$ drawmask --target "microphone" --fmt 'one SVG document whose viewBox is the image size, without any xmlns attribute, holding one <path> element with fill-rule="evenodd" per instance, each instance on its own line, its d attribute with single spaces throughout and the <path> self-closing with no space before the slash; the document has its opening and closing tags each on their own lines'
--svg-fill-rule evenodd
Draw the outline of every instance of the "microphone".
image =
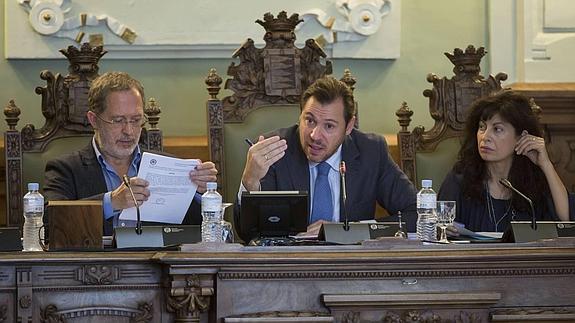
<svg viewBox="0 0 575 323">
<path fill-rule="evenodd" d="M 134 204 L 136 208 L 137 217 L 136 226 L 135 230 L 136 234 L 141 235 L 142 233 L 142 225 L 141 221 L 139 205 L 138 204 L 131 186 L 129 178 L 127 175 L 123 175 L 123 184 L 128 188 L 133 200 Z"/>
<path fill-rule="evenodd" d="M 349 231 L 350 227 L 349 226 L 349 221 L 346 206 L 346 201 L 347 197 L 346 186 L 345 178 L 346 168 L 345 161 L 341 161 L 339 166 L 340 180 L 340 193 L 341 199 L 340 208 L 343 208 L 344 222 L 344 223 L 343 227 L 345 231 Z"/>
<path fill-rule="evenodd" d="M 529 203 L 532 215 L 531 224 L 531 226 L 533 230 L 537 230 L 537 225 L 536 220 L 533 203 L 531 199 L 515 188 L 508 180 L 504 178 L 500 178 L 499 181 L 500 184 L 511 190 L 524 199 Z"/>
</svg>

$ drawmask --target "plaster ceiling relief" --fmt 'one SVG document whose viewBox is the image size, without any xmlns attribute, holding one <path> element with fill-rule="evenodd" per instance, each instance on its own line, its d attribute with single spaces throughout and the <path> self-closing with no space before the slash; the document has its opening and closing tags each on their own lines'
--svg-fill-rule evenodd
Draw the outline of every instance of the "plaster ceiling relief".
<svg viewBox="0 0 575 323">
<path fill-rule="evenodd" d="M 44 36 L 66 38 L 72 39 L 78 43 L 82 42 L 85 35 L 84 29 L 88 26 L 98 26 L 103 25 L 107 26 L 108 30 L 129 44 L 133 44 L 136 39 L 137 35 L 134 30 L 112 17 L 105 14 L 83 13 L 74 15 L 70 13 L 73 5 L 71 1 L 59 0 L 16 0 L 23 10 L 28 11 L 28 19 L 31 26 L 36 32 Z M 103 45 L 101 43 L 96 45 Z"/>
<path fill-rule="evenodd" d="M 324 28 L 316 38 L 320 38 L 329 43 L 355 41 L 360 41 L 376 33 L 380 28 L 382 24 L 382 20 L 391 10 L 391 2 L 388 0 L 337 0 L 334 4 L 339 14 L 334 16 L 330 15 L 320 8 L 313 8 L 303 13 L 304 24 L 309 22 L 310 19 L 314 19 L 321 24 Z M 295 30 L 302 28 L 299 25 Z"/>
<path fill-rule="evenodd" d="M 296 31 L 296 46 L 301 49 L 309 38 L 315 39 L 322 47 L 328 58 L 369 59 L 396 59 L 400 56 L 401 0 L 296 0 L 271 2 L 264 0 L 251 0 L 246 4 L 237 1 L 189 0 L 134 0 L 128 1 L 102 0 L 7 0 L 3 2 L 5 7 L 5 58 L 10 59 L 60 59 L 58 49 L 88 41 L 93 45 L 103 45 L 108 52 L 106 59 L 230 58 L 235 50 L 248 39 L 252 39 L 256 47 L 264 46 L 264 41 L 260 31 L 253 22 L 267 12 L 285 11 L 290 14 L 307 15 L 305 26 Z"/>
</svg>

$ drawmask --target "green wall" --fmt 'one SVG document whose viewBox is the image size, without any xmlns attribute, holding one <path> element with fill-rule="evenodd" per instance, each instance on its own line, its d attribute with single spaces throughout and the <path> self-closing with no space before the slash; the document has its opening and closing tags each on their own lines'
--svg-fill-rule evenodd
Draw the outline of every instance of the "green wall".
<svg viewBox="0 0 575 323">
<path fill-rule="evenodd" d="M 407 101 L 414 114 L 412 125 L 424 124 L 428 129 L 432 124 L 429 116 L 427 99 L 422 96 L 423 90 L 432 87 L 425 79 L 429 71 L 441 76 L 452 76 L 452 65 L 442 52 L 452 52 L 455 47 L 465 48 L 469 43 L 478 46 L 487 46 L 487 35 L 486 0 L 402 0 L 401 40 L 401 57 L 396 60 L 358 60 L 342 59 L 333 61 L 334 73 L 339 78 L 345 68 L 350 68 L 358 80 L 355 93 L 360 107 L 360 128 L 365 131 L 383 133 L 396 133 L 399 127 L 394 113 L 403 101 Z M 216 59 L 140 60 L 118 60 L 102 59 L 99 71 L 124 70 L 143 82 L 148 97 L 154 96 L 163 108 L 160 125 L 166 135 L 206 135 L 205 101 L 208 95 L 203 81 L 210 67 L 215 67 L 223 78 L 230 60 Z M 40 71 L 46 69 L 67 75 L 67 61 L 63 56 L 62 60 L 12 60 L 0 59 L 0 102 L 4 108 L 10 98 L 15 98 L 17 104 L 22 110 L 20 128 L 26 123 L 34 123 L 37 127 L 41 126 L 40 97 L 34 93 L 34 88 L 45 84 L 39 77 Z M 0 25 L 4 27 L 4 2 L 0 7 Z M 4 51 L 4 32 L 0 36 L 2 54 Z M 253 12 L 266 12 L 266 8 L 252 9 Z M 481 68 L 485 71 L 487 66 L 486 57 Z"/>
</svg>

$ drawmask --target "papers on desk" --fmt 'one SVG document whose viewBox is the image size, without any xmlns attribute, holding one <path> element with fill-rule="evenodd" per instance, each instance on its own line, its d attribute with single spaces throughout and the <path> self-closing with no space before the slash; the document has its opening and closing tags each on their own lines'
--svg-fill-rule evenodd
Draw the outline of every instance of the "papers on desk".
<svg viewBox="0 0 575 323">
<path fill-rule="evenodd" d="M 464 224 L 456 222 L 452 223 L 457 229 L 460 235 L 460 240 L 472 239 L 477 240 L 494 240 L 501 239 L 503 233 L 499 232 L 475 232 L 465 228 Z"/>
<path fill-rule="evenodd" d="M 196 159 L 182 159 L 170 157 L 144 152 L 137 177 L 147 180 L 149 183 L 150 197 L 140 206 L 141 218 L 142 221 L 147 221 L 177 224 L 182 223 L 188 209 L 197 190 L 197 185 L 190 180 L 189 172 L 195 168 L 200 162 Z M 137 216 L 136 207 L 123 210 L 119 217 L 122 220 L 136 220 Z"/>
</svg>

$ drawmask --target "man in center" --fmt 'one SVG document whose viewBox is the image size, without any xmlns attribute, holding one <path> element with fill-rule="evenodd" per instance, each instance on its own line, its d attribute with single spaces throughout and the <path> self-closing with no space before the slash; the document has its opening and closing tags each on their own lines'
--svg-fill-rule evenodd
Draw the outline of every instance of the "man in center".
<svg viewBox="0 0 575 323">
<path fill-rule="evenodd" d="M 364 133 L 354 128 L 355 120 L 355 106 L 352 92 L 346 84 L 332 77 L 325 77 L 318 80 L 309 87 L 302 96 L 300 107 L 301 111 L 298 124 L 288 128 L 279 129 L 267 135 L 259 137 L 257 142 L 248 150 L 246 164 L 243 172 L 238 199 L 243 191 L 292 191 L 297 190 L 310 192 L 310 216 L 308 220 L 308 233 L 317 233 L 322 223 L 344 221 L 344 211 L 340 206 L 340 177 L 339 172 L 340 162 L 344 161 L 346 165 L 346 182 L 347 190 L 346 211 L 350 221 L 370 220 L 374 218 L 377 203 L 384 208 L 392 215 L 402 212 L 409 231 L 415 231 L 416 213 L 416 190 L 405 174 L 400 169 L 390 156 L 385 139 L 380 135 Z M 235 222 L 239 223 L 240 212 L 238 207 L 235 216 Z"/>
</svg>

